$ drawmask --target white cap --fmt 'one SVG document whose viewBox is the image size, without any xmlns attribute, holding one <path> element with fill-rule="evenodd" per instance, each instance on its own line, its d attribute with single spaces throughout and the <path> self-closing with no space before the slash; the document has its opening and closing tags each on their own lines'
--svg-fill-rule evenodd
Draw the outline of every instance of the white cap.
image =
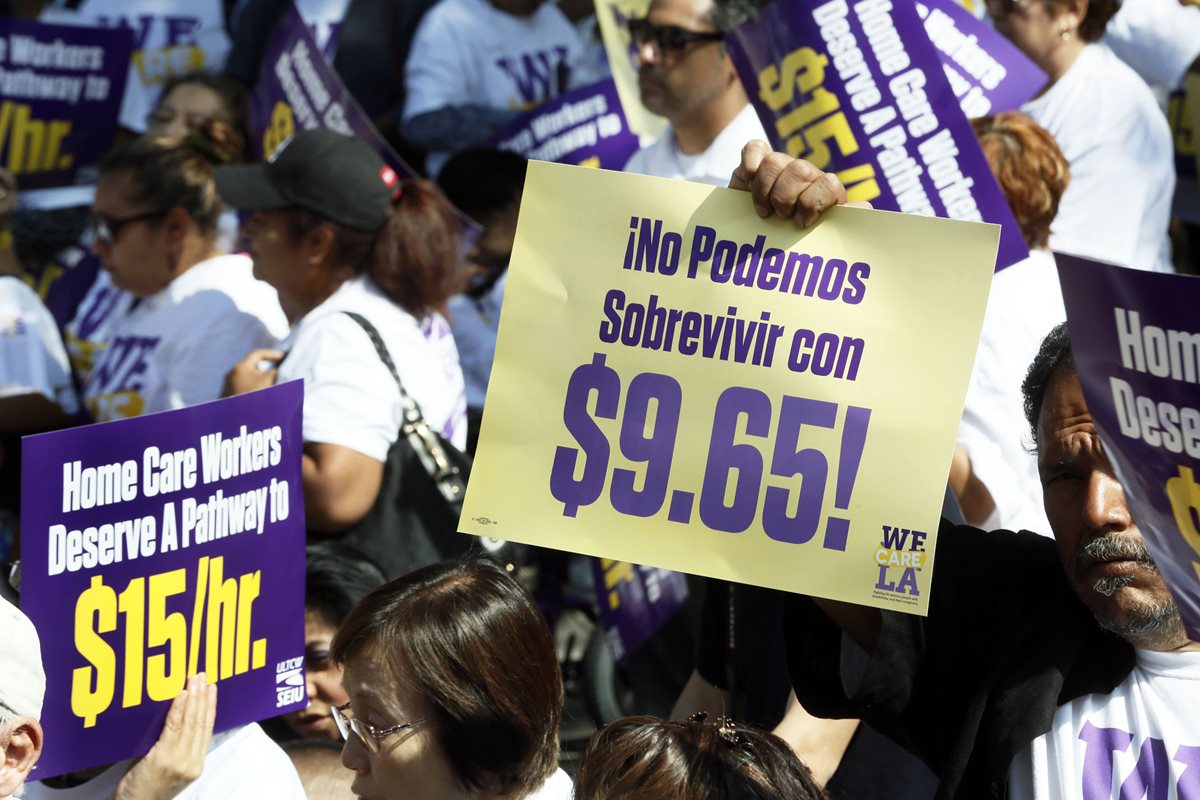
<svg viewBox="0 0 1200 800">
<path fill-rule="evenodd" d="M 40 719 L 45 690 L 45 676 L 42 665 L 39 638 L 31 621 L 17 608 L 0 596 L 0 702 L 18 715 Z"/>
</svg>

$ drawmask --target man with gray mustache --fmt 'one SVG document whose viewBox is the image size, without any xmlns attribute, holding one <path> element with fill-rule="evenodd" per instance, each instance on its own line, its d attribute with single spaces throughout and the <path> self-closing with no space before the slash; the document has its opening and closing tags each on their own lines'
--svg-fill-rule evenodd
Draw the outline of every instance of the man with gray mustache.
<svg viewBox="0 0 1200 800">
<path fill-rule="evenodd" d="M 927 618 L 796 595 L 785 616 L 790 671 L 798 699 L 815 715 L 832 717 L 859 716 L 922 757 L 942 780 L 936 798 L 981 798 L 1115 800 L 1200 800 L 1200 643 L 1189 640 L 1178 609 L 1139 532 L 1089 412 L 1073 365 L 1065 323 L 1049 333 L 1023 384 L 1026 415 L 1034 435 L 1046 510 L 1054 540 L 1028 532 L 987 531 L 941 522 Z"/>
</svg>

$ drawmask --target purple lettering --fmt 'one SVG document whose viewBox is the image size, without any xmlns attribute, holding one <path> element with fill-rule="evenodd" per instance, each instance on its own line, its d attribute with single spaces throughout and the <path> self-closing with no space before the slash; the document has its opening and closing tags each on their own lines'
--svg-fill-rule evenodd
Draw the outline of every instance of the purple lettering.
<svg viewBox="0 0 1200 800">
<path fill-rule="evenodd" d="M 1081 731 L 1078 738 L 1086 743 L 1082 779 L 1082 800 L 1111 800 L 1113 786 L 1114 752 L 1123 752 L 1128 749 L 1133 739 L 1131 734 L 1116 728 L 1098 728 L 1088 720 Z"/>
<path fill-rule="evenodd" d="M 1169 761 L 1164 741 L 1149 736 L 1143 743 L 1135 769 L 1121 786 L 1119 800 L 1167 800 L 1169 787 Z"/>
<path fill-rule="evenodd" d="M 188 17 L 165 16 L 164 20 L 166 24 L 166 40 L 168 48 L 183 44 L 192 44 L 195 40 L 195 31 L 201 26 L 201 22 L 198 18 Z"/>
</svg>

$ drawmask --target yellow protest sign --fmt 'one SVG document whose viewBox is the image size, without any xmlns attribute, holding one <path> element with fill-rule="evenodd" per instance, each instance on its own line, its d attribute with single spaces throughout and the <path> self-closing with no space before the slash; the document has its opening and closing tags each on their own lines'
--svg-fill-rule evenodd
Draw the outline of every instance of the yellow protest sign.
<svg viewBox="0 0 1200 800">
<path fill-rule="evenodd" d="M 461 524 L 463 531 L 871 605 L 925 613 L 939 511 L 997 250 L 998 227 L 852 208 L 831 209 L 812 229 L 757 218 L 746 193 L 668 180 L 534 162 L 526 181 L 482 432 Z"/>
<path fill-rule="evenodd" d="M 627 19 L 646 17 L 651 0 L 594 0 L 598 21 L 612 71 L 612 75 L 630 130 L 639 136 L 657 138 L 663 133 L 667 124 L 666 119 L 650 112 L 642 105 L 637 72 L 635 67 L 631 39 L 626 23 Z"/>
</svg>

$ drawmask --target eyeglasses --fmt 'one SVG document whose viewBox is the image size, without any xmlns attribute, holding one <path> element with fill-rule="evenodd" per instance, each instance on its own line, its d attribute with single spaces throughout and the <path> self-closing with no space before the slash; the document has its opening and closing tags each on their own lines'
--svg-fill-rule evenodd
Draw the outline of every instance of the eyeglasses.
<svg viewBox="0 0 1200 800">
<path fill-rule="evenodd" d="M 648 43 L 653 44 L 655 51 L 663 57 L 679 57 L 694 44 L 706 42 L 715 42 L 724 40 L 724 34 L 717 32 L 700 32 L 688 30 L 677 26 L 662 26 L 654 25 L 644 18 L 632 18 L 627 21 L 628 30 L 635 48 L 640 51 Z"/>
<path fill-rule="evenodd" d="M 332 712 L 335 723 L 343 739 L 348 740 L 352 731 L 368 750 L 373 753 L 380 752 L 382 739 L 404 730 L 418 726 L 427 722 L 428 718 L 408 722 L 380 730 L 375 728 L 368 723 L 347 715 L 350 703 L 339 706 L 335 706 Z"/>
<path fill-rule="evenodd" d="M 169 214 L 169 208 L 145 213 L 117 220 L 98 214 L 92 214 L 92 230 L 97 241 L 109 246 L 114 245 L 125 227 L 136 222 L 162 218 Z"/>
</svg>

